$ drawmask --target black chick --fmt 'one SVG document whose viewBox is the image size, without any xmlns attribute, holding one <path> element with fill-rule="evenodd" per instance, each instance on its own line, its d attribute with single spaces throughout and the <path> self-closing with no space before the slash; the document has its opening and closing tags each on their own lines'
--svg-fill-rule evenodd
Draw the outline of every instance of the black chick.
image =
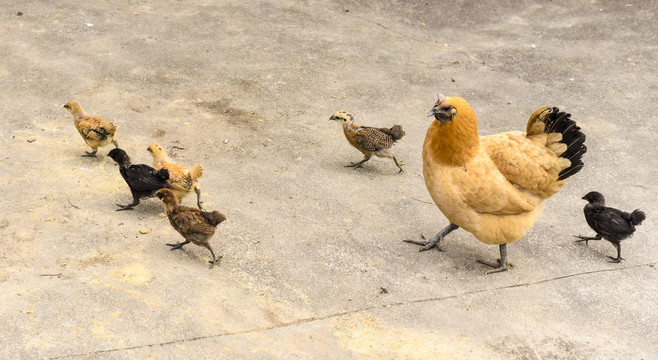
<svg viewBox="0 0 658 360">
<path fill-rule="evenodd" d="M 603 195 L 597 192 L 593 191 L 581 198 L 589 202 L 584 208 L 584 212 L 587 223 L 596 233 L 595 237 L 576 236 L 578 242 L 586 241 L 586 245 L 589 240 L 599 240 L 603 238 L 613 244 L 617 250 L 617 258 L 610 257 L 616 264 L 622 260 L 621 253 L 620 242 L 632 235 L 635 231 L 635 226 L 641 224 L 646 217 L 644 212 L 639 210 L 635 210 L 631 213 L 624 212 L 614 208 L 606 207 Z"/>
<path fill-rule="evenodd" d="M 140 203 L 140 199 L 154 196 L 155 192 L 162 188 L 166 188 L 169 177 L 169 173 L 167 169 L 161 169 L 156 171 L 153 167 L 143 164 L 132 165 L 129 157 L 125 151 L 119 148 L 115 148 L 108 153 L 108 156 L 112 158 L 120 167 L 120 173 L 130 188 L 133 198 L 133 203 L 126 205 L 116 204 L 120 207 L 116 211 L 129 210 L 133 210 L 133 207 Z"/>
</svg>

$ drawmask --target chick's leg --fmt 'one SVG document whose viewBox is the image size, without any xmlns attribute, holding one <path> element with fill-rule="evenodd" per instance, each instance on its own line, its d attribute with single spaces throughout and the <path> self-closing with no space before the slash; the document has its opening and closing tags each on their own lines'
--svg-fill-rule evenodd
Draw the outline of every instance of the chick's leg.
<svg viewBox="0 0 658 360">
<path fill-rule="evenodd" d="M 372 157 L 370 156 L 365 156 L 364 159 L 357 163 L 351 162 L 350 165 L 345 165 L 345 167 L 353 167 L 354 169 L 358 168 L 362 168 L 362 164 L 369 160 Z"/>
<path fill-rule="evenodd" d="M 403 163 L 398 161 L 394 155 L 392 155 L 392 157 L 396 165 L 400 170 L 399 169 L 399 173 L 403 173 L 404 171 L 402 167 Z"/>
<path fill-rule="evenodd" d="M 205 210 L 202 206 L 203 202 L 201 200 L 200 202 L 201 193 L 200 189 L 197 185 L 195 188 L 195 191 L 197 195 L 197 205 L 200 210 Z"/>
<path fill-rule="evenodd" d="M 185 245 L 191 242 L 192 241 L 188 240 L 186 241 L 181 243 L 171 244 L 165 244 L 172 247 L 170 250 L 173 250 L 180 249 Z"/>
<path fill-rule="evenodd" d="M 499 244 L 500 255 L 500 259 L 498 259 L 497 264 L 493 264 L 480 260 L 477 261 L 480 263 L 486 265 L 493 268 L 493 269 L 485 272 L 485 275 L 488 274 L 500 272 L 508 270 L 508 265 L 509 265 L 511 268 L 512 264 L 508 264 L 507 258 L 507 244 Z"/>
<path fill-rule="evenodd" d="M 93 148 L 93 151 L 91 152 L 87 152 L 87 150 L 85 155 L 82 155 L 82 157 L 96 157 L 96 154 L 98 150 L 98 148 Z"/>
<path fill-rule="evenodd" d="M 125 205 L 117 204 L 116 205 L 120 208 L 115 211 L 134 210 L 133 207 L 138 205 L 140 202 L 139 198 L 133 194 L 133 202 L 130 204 Z"/>
<path fill-rule="evenodd" d="M 115 146 L 115 148 L 119 148 L 118 141 L 116 140 L 114 140 L 113 143 Z"/>
<path fill-rule="evenodd" d="M 579 235 L 574 235 L 574 237 L 580 239 L 575 241 L 577 242 L 580 242 L 585 241 L 586 245 L 588 245 L 588 241 L 593 240 L 601 240 L 602 238 L 602 236 L 598 234 L 597 235 L 596 237 L 587 237 Z"/>
<path fill-rule="evenodd" d="M 613 263 L 618 263 L 622 261 L 623 259 L 621 256 L 621 247 L 619 243 L 613 243 L 617 250 L 617 257 L 615 258 L 611 256 L 607 256 L 612 260 Z"/>
<path fill-rule="evenodd" d="M 207 245 L 208 250 L 210 251 L 213 258 L 213 260 L 208 262 L 211 264 L 210 267 L 211 269 L 222 257 L 223 256 L 216 257 L 213 250 L 212 249 L 210 245 Z"/>
<path fill-rule="evenodd" d="M 437 234 L 435 235 L 428 241 L 402 240 L 405 242 L 422 246 L 419 250 L 419 252 L 428 250 L 435 247 L 440 251 L 442 251 L 439 245 L 440 241 L 446 236 L 453 231 L 460 227 L 452 223 L 443 229 Z M 424 239 L 426 238 L 423 235 L 420 236 Z"/>
</svg>

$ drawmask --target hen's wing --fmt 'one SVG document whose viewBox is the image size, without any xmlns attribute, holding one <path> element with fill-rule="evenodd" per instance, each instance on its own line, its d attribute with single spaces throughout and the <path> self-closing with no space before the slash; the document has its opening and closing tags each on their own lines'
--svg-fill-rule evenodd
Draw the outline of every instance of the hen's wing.
<svg viewBox="0 0 658 360">
<path fill-rule="evenodd" d="M 560 189 L 564 182 L 558 180 L 559 174 L 563 166 L 562 162 L 567 160 L 559 157 L 551 150 L 545 146 L 541 139 L 530 139 L 521 132 L 508 132 L 481 137 L 481 143 L 489 157 L 493 160 L 499 170 L 509 182 L 542 198 L 548 198 Z"/>
<path fill-rule="evenodd" d="M 382 128 L 362 127 L 356 130 L 357 141 L 365 150 L 375 151 L 390 148 L 393 144 L 394 140 L 390 133 L 390 129 Z"/>
<path fill-rule="evenodd" d="M 157 190 L 167 186 L 166 182 L 161 179 L 157 174 L 154 168 L 144 164 L 139 164 L 135 165 L 131 165 L 121 172 L 127 184 L 134 190 L 142 192 L 145 191 Z"/>
<path fill-rule="evenodd" d="M 521 192 L 509 182 L 501 172 L 497 169 L 495 165 L 485 159 L 475 160 L 465 171 L 463 169 L 457 170 L 469 175 L 462 180 L 457 177 L 452 179 L 461 183 L 461 193 L 468 207 L 479 213 L 484 213 L 500 215 L 509 215 L 518 214 L 534 210 L 536 205 L 536 201 L 530 197 Z"/>
</svg>

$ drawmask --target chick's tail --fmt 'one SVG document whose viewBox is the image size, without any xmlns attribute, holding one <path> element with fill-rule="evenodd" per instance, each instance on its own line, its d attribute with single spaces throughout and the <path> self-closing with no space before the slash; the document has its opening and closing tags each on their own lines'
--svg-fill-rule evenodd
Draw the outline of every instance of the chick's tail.
<svg viewBox="0 0 658 360">
<path fill-rule="evenodd" d="M 561 111 L 556 107 L 543 106 L 535 111 L 531 116 L 527 125 L 527 136 L 529 137 L 546 134 L 548 140 L 546 146 L 555 152 L 560 158 L 560 163 L 562 167 L 557 180 L 563 180 L 579 172 L 584 165 L 582 159 L 587 149 L 585 145 L 586 136 L 580 130 L 575 121 L 570 118 L 570 114 Z"/>
<path fill-rule="evenodd" d="M 160 168 L 162 169 L 157 170 L 156 175 L 158 178 L 164 181 L 168 180 L 170 177 L 169 171 L 165 168 Z"/>
<path fill-rule="evenodd" d="M 194 180 L 196 180 L 202 177 L 203 175 L 204 170 L 202 166 L 197 164 L 191 168 L 191 169 L 189 173 L 191 178 Z"/>
<path fill-rule="evenodd" d="M 395 125 L 390 129 L 390 133 L 394 141 L 400 140 L 405 134 L 405 133 L 401 125 Z"/>
<path fill-rule="evenodd" d="M 226 220 L 226 219 L 225 215 L 218 211 L 214 211 L 210 212 L 201 212 L 201 214 L 212 226 L 216 226 L 222 222 Z"/>
<path fill-rule="evenodd" d="M 631 224 L 636 225 L 640 225 L 646 218 L 646 217 L 645 213 L 641 211 L 636 209 L 630 215 L 631 221 L 630 219 Z"/>
</svg>

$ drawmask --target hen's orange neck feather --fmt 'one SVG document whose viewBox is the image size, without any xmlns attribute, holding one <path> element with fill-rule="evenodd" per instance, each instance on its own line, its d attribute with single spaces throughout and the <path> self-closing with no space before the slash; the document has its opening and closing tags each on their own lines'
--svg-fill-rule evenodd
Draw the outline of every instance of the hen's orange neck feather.
<svg viewBox="0 0 658 360">
<path fill-rule="evenodd" d="M 454 106 L 457 111 L 453 119 L 442 123 L 437 120 L 433 121 L 427 132 L 424 147 L 434 159 L 443 164 L 453 166 L 461 166 L 477 155 L 479 148 L 479 138 L 477 130 L 477 118 L 471 107 L 464 99 L 456 97 L 449 97 L 445 100 L 445 104 Z"/>
</svg>

